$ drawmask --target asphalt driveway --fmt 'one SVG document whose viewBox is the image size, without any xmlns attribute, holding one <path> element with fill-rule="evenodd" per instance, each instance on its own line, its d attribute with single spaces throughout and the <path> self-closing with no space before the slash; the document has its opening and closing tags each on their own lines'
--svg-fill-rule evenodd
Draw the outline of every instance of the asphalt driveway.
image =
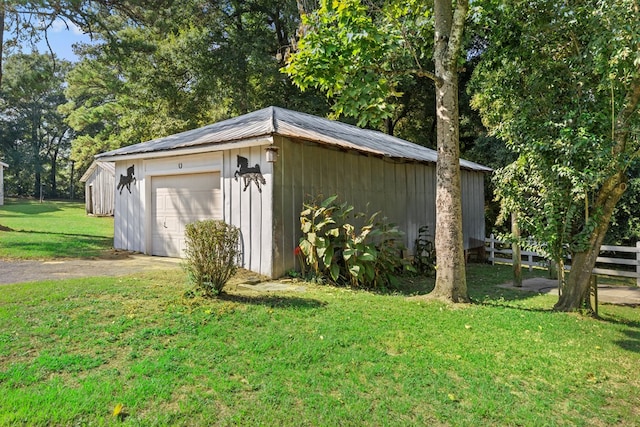
<svg viewBox="0 0 640 427">
<path fill-rule="evenodd" d="M 180 268 L 181 259 L 120 252 L 107 257 L 98 259 L 75 259 L 35 260 L 0 260 L 0 285 L 5 284 L 86 277 L 105 276 L 122 276 L 146 271 L 176 269 Z M 598 286 L 599 300 L 604 303 L 640 305 L 640 288 L 635 287 L 631 288 L 625 287 Z M 557 281 L 541 278 L 524 280 L 522 288 L 514 288 L 511 283 L 500 285 L 502 287 L 541 293 L 557 293 Z"/>
</svg>

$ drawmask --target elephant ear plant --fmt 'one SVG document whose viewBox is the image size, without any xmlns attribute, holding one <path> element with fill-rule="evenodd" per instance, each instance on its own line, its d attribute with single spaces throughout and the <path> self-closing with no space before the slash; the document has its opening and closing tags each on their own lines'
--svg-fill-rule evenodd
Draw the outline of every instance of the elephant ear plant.
<svg viewBox="0 0 640 427">
<path fill-rule="evenodd" d="M 183 266 L 192 284 L 207 297 L 214 297 L 223 292 L 224 284 L 237 272 L 237 260 L 239 253 L 239 229 L 220 220 L 205 220 L 187 224 L 185 228 L 185 253 L 186 259 Z"/>
<path fill-rule="evenodd" d="M 353 214 L 355 208 L 347 203 L 337 204 L 335 195 L 319 203 L 306 203 L 300 215 L 301 230 L 303 234 L 299 246 L 304 263 L 309 267 L 313 279 L 317 281 L 327 281 L 340 285 L 347 285 L 355 288 L 384 289 L 397 283 L 397 277 L 407 270 L 412 270 L 412 266 L 401 257 L 404 247 L 402 243 L 403 233 L 394 225 L 387 222 L 385 218 L 378 219 L 380 211 L 370 216 L 360 213 Z M 352 222 L 361 223 L 361 226 L 352 225 Z"/>
</svg>

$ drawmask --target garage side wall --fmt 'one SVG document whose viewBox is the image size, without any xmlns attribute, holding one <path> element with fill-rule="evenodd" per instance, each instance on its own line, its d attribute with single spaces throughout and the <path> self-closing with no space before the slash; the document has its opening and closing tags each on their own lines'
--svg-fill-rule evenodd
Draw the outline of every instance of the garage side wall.
<svg viewBox="0 0 640 427">
<path fill-rule="evenodd" d="M 462 204 L 463 214 L 463 233 L 465 241 L 465 249 L 483 247 L 485 244 L 485 222 L 484 211 L 485 207 L 484 190 L 485 173 L 462 170 L 461 177 Z"/>
<path fill-rule="evenodd" d="M 115 175 L 116 188 L 114 189 L 115 195 L 114 238 L 114 248 L 140 252 L 144 252 L 145 232 L 144 228 L 145 208 L 144 200 L 145 188 L 145 183 L 142 160 L 131 160 L 127 161 L 116 162 Z M 127 169 L 133 167 L 135 182 L 130 183 L 130 191 L 126 186 L 123 188 L 117 188 L 122 176 L 128 176 Z"/>
<path fill-rule="evenodd" d="M 222 183 L 224 202 L 224 218 L 226 222 L 239 228 L 241 233 L 241 265 L 245 268 L 269 277 L 274 277 L 272 273 L 273 250 L 272 219 L 273 176 L 272 169 L 272 164 L 266 161 L 264 146 L 257 146 L 225 151 Z M 252 168 L 259 166 L 264 182 L 259 186 L 251 180 L 245 190 L 245 181 L 243 177 L 235 178 L 235 173 L 239 170 L 238 161 L 238 156 L 248 159 L 248 166 Z"/>
<path fill-rule="evenodd" d="M 274 199 L 274 274 L 283 275 L 290 269 L 297 268 L 296 259 L 293 252 L 301 236 L 299 221 L 299 215 L 304 202 L 320 195 L 324 198 L 337 193 L 339 200 L 354 205 L 356 211 L 372 213 L 379 211 L 392 222 L 397 224 L 405 234 L 405 244 L 411 252 L 420 227 L 426 225 L 432 237 L 435 225 L 435 166 L 413 163 L 401 163 L 351 152 L 340 151 L 310 143 L 294 141 L 280 137 L 276 141 L 280 148 L 280 156 L 275 168 Z"/>
</svg>

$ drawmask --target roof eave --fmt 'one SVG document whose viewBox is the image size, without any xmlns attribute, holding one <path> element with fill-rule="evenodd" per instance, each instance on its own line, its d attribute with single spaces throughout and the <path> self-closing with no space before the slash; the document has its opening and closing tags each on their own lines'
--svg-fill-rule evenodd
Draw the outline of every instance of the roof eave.
<svg viewBox="0 0 640 427">
<path fill-rule="evenodd" d="M 206 152 L 224 151 L 224 150 L 265 145 L 269 145 L 273 143 L 273 135 L 265 135 L 260 137 L 224 142 L 225 143 L 216 142 L 202 143 L 195 146 L 178 147 L 170 149 L 146 151 L 136 153 L 108 155 L 108 153 L 99 154 L 95 156 L 96 161 L 121 161 L 136 160 L 168 157 L 178 155 L 200 154 Z"/>
</svg>

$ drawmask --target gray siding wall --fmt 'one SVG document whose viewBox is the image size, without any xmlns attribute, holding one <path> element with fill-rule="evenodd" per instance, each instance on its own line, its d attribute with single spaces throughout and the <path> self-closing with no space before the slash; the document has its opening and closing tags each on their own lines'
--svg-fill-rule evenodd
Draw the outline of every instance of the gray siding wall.
<svg viewBox="0 0 640 427">
<path fill-rule="evenodd" d="M 337 194 L 341 200 L 354 205 L 357 211 L 372 213 L 380 211 L 406 233 L 405 244 L 411 253 L 420 226 L 427 225 L 432 237 L 435 227 L 435 165 L 416 163 L 402 163 L 358 153 L 341 151 L 306 142 L 294 141 L 281 137 L 275 137 L 274 143 L 280 148 L 277 163 L 266 163 L 264 145 L 223 151 L 221 171 L 224 221 L 240 228 L 242 239 L 242 267 L 272 277 L 280 277 L 297 265 L 293 251 L 300 238 L 299 214 L 304 202 L 321 195 L 325 197 Z M 132 164 L 135 168 L 136 183 L 131 186 L 132 193 L 115 191 L 115 221 L 114 248 L 145 252 L 145 221 L 151 198 L 145 193 L 147 172 L 142 159 L 116 162 L 116 183 Z M 463 223 L 465 238 L 465 248 L 473 247 L 478 240 L 484 239 L 484 178 L 482 173 L 462 171 Z M 243 179 L 235 180 L 238 155 L 248 158 L 250 167 L 259 164 L 266 184 L 261 186 L 262 192 L 252 182 L 245 192 Z M 200 165 L 198 170 L 212 166 Z"/>
<path fill-rule="evenodd" d="M 316 144 L 294 141 L 278 137 L 275 142 L 280 148 L 280 155 L 274 169 L 274 276 L 282 275 L 297 265 L 293 251 L 302 235 L 299 229 L 299 214 L 305 201 L 320 194 L 326 197 L 337 193 L 341 201 L 345 201 L 355 206 L 357 210 L 372 213 L 380 210 L 390 221 L 396 223 L 405 234 L 405 244 L 411 253 L 420 227 L 426 224 L 432 237 L 435 229 L 435 165 L 416 163 L 402 163 L 352 152 L 346 152 L 325 148 Z M 465 248 L 469 248 L 472 241 L 484 237 L 484 198 L 483 191 L 484 181 L 482 173 L 463 171 L 463 224 L 465 235 Z"/>
<path fill-rule="evenodd" d="M 481 247 L 485 245 L 485 236 L 484 199 L 484 182 L 485 174 L 481 172 L 462 170 L 461 177 L 462 204 L 463 212 L 463 231 L 465 242 L 465 249 Z"/>
<path fill-rule="evenodd" d="M 222 182 L 224 205 L 224 221 L 239 228 L 241 233 L 242 256 L 241 265 L 245 268 L 272 278 L 272 257 L 273 251 L 272 216 L 273 178 L 271 163 L 266 162 L 264 146 L 246 148 L 224 151 Z M 261 192 L 253 181 L 244 191 L 244 181 L 241 177 L 236 181 L 233 174 L 238 170 L 237 161 L 237 155 L 248 158 L 250 167 L 259 165 L 266 184 L 261 185 Z"/>
<path fill-rule="evenodd" d="M 85 197 L 86 211 L 91 214 L 103 216 L 111 216 L 114 214 L 115 182 L 115 177 L 108 171 L 98 166 L 85 183 Z"/>
</svg>

